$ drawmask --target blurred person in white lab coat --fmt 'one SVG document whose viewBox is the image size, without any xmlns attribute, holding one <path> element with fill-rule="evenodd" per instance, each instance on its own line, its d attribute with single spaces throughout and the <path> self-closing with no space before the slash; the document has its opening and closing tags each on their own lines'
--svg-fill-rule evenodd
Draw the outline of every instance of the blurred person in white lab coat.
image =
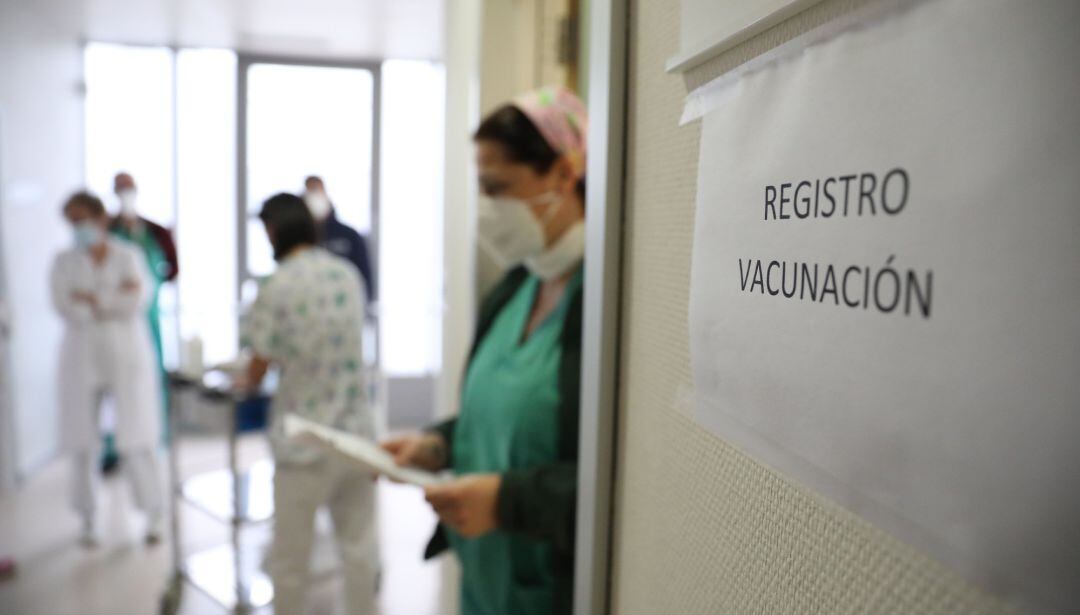
<svg viewBox="0 0 1080 615">
<path fill-rule="evenodd" d="M 328 426 L 373 439 L 375 418 L 365 396 L 365 376 L 362 367 L 362 318 L 365 300 L 360 275 L 350 263 L 317 246 L 316 222 L 300 197 L 281 193 L 264 202 L 260 215 L 279 267 L 260 287 L 256 300 L 243 320 L 241 345 L 252 354 L 246 375 L 239 384 L 244 388 L 257 387 L 272 364 L 280 370 L 279 384 L 272 400 L 271 444 L 275 459 L 274 493 L 275 507 L 273 542 L 265 563 L 274 585 L 274 612 L 278 615 L 299 615 L 305 612 L 316 509 L 326 505 L 333 522 L 335 540 L 343 567 L 346 612 L 358 614 L 374 613 L 379 569 L 375 509 L 375 484 L 372 476 L 303 443 L 284 439 L 283 418 L 289 412 Z"/>
<path fill-rule="evenodd" d="M 60 351 L 58 391 L 61 408 L 61 444 L 72 459 L 72 504 L 83 520 L 81 541 L 88 548 L 97 544 L 98 461 L 101 447 L 100 410 L 106 395 L 114 402 L 116 446 L 124 456 L 123 467 L 131 483 L 137 506 L 146 514 L 146 543 L 155 545 L 161 538 L 163 498 L 154 450 L 161 432 L 161 401 L 159 376 L 145 315 L 150 283 L 143 256 L 133 245 L 107 234 L 108 218 L 100 198 L 82 191 L 68 198 L 62 212 L 74 231 L 74 245 L 55 258 L 51 278 L 52 300 L 65 325 Z"/>
</svg>

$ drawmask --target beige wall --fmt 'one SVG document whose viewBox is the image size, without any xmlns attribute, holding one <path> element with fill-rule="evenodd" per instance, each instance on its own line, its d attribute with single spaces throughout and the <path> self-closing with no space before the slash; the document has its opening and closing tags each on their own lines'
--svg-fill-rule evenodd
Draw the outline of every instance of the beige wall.
<svg viewBox="0 0 1080 615">
<path fill-rule="evenodd" d="M 558 46 L 560 22 L 567 12 L 570 0 L 490 0 L 483 3 L 482 48 L 480 72 L 480 108 L 481 118 L 519 94 L 546 85 L 566 85 L 567 69 L 558 62 Z M 503 272 L 491 257 L 482 251 L 477 254 L 477 287 L 480 297 L 495 285 Z"/>
<path fill-rule="evenodd" d="M 558 51 L 560 23 L 569 10 L 569 0 L 499 0 L 484 2 L 483 47 L 485 51 L 482 66 L 482 112 L 487 113 L 519 93 L 545 85 L 567 84 L 567 68 L 559 63 Z"/>
<path fill-rule="evenodd" d="M 718 57 L 686 77 L 664 74 L 664 62 L 678 51 L 679 14 L 676 0 L 635 0 L 631 2 L 630 73 L 624 301 L 613 583 L 614 614 L 778 613 L 999 613 L 1006 609 L 933 562 L 836 507 L 823 502 L 695 425 L 688 400 L 692 385 L 687 336 L 687 315 L 700 125 L 678 126 L 683 100 L 688 90 L 811 28 L 863 4 L 868 0 L 829 0 Z"/>
<path fill-rule="evenodd" d="M 536 87 L 538 70 L 537 34 L 537 6 L 541 0 L 503 0 L 496 2 L 485 2 L 483 12 L 483 31 L 482 46 L 484 50 L 481 67 L 481 112 L 486 115 L 518 93 Z"/>
</svg>

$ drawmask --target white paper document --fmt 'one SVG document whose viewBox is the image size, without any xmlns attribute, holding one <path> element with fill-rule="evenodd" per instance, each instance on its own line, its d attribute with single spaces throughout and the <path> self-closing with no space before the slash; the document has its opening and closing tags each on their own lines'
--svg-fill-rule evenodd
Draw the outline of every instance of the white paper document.
<svg viewBox="0 0 1080 615">
<path fill-rule="evenodd" d="M 792 54 L 730 83 L 703 116 L 690 299 L 690 339 L 698 423 L 765 464 L 853 511 L 986 589 L 1037 612 L 1074 612 L 1080 602 L 1080 228 L 1080 36 L 1080 3 L 1072 1 L 926 0 Z"/>
<path fill-rule="evenodd" d="M 446 480 L 445 476 L 414 468 L 404 468 L 397 465 L 392 457 L 374 442 L 362 437 L 325 426 L 290 413 L 284 417 L 284 430 L 286 437 L 305 441 L 338 455 L 343 456 L 365 468 L 400 482 L 424 487 L 438 484 Z"/>
</svg>

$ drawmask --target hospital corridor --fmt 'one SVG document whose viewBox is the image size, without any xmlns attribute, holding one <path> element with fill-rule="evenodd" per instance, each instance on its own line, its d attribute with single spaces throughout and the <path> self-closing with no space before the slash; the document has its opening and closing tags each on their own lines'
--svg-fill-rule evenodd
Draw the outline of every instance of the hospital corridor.
<svg viewBox="0 0 1080 615">
<path fill-rule="evenodd" d="M 1080 268 L 1080 78 L 1080 2 L 1058 0 L 0 0 L 0 615 L 1062 615 L 1080 610 Z"/>
</svg>

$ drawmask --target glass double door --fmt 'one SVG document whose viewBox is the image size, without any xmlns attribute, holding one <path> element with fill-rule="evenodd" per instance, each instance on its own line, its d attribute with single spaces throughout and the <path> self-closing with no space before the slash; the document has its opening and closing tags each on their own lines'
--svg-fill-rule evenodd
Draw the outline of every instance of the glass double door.
<svg viewBox="0 0 1080 615">
<path fill-rule="evenodd" d="M 370 256 L 374 260 L 377 238 L 376 157 L 377 145 L 378 67 L 313 65 L 269 60 L 254 60 L 241 57 L 241 148 L 241 170 L 247 218 L 243 255 L 243 280 L 269 275 L 274 267 L 271 249 L 257 215 L 263 202 L 272 195 L 282 192 L 303 193 L 305 177 L 314 176 L 322 179 L 338 219 L 356 230 L 368 240 Z"/>
<path fill-rule="evenodd" d="M 306 64 L 295 61 L 240 58 L 241 122 L 241 191 L 246 221 L 241 235 L 240 278 L 249 290 L 256 279 L 271 274 L 275 266 L 271 247 L 258 216 L 263 201 L 280 192 L 302 194 L 308 177 L 320 178 L 333 207 L 333 216 L 365 237 L 371 273 L 374 277 L 378 238 L 377 193 L 379 66 L 341 66 Z M 369 365 L 379 364 L 379 328 L 372 319 L 366 328 L 364 354 Z"/>
</svg>

